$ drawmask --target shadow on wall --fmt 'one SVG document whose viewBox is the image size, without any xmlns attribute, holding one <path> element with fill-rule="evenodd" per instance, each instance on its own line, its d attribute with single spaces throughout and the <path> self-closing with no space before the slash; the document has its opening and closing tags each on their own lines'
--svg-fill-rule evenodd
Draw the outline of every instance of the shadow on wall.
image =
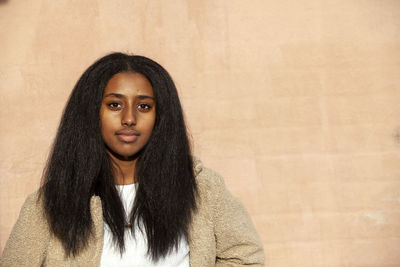
<svg viewBox="0 0 400 267">
<path fill-rule="evenodd" d="M 10 1 L 6 0 L 0 0 L 0 5 L 5 4 L 6 4 Z"/>
<path fill-rule="evenodd" d="M 394 130 L 393 136 L 395 144 L 399 145 L 400 147 L 400 126 L 398 127 Z"/>
</svg>

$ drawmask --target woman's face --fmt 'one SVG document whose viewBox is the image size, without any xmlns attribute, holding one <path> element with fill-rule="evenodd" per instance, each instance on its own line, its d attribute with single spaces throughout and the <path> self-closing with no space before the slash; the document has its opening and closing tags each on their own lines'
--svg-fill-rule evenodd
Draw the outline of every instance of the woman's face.
<svg viewBox="0 0 400 267">
<path fill-rule="evenodd" d="M 114 75 L 108 82 L 103 94 L 102 104 L 100 110 L 101 132 L 103 140 L 106 145 L 109 152 L 118 158 L 127 160 L 138 153 L 147 143 L 150 139 L 155 122 L 156 114 L 156 106 L 153 89 L 148 79 L 140 73 L 125 72 Z"/>
</svg>

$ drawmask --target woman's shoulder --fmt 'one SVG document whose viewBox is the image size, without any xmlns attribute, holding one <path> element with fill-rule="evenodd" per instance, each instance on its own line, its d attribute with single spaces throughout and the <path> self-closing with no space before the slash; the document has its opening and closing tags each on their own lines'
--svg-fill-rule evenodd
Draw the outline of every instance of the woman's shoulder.
<svg viewBox="0 0 400 267">
<path fill-rule="evenodd" d="M 31 206 L 36 206 L 40 201 L 41 200 L 40 195 L 40 188 L 32 193 L 28 194 L 28 195 L 25 200 L 24 205 Z"/>
<path fill-rule="evenodd" d="M 20 211 L 20 215 L 23 214 L 29 213 L 29 214 L 33 213 L 37 213 L 40 210 L 42 210 L 42 202 L 40 196 L 39 190 L 36 191 L 27 195 L 21 207 Z"/>
<path fill-rule="evenodd" d="M 23 221 L 28 220 L 32 223 L 43 223 L 45 220 L 44 212 L 43 207 L 43 202 L 41 197 L 40 196 L 40 191 L 38 190 L 27 196 L 21 208 L 19 219 Z"/>
<path fill-rule="evenodd" d="M 219 186 L 223 185 L 223 180 L 222 176 L 215 171 L 209 168 L 205 167 L 200 159 L 196 157 L 193 157 L 193 165 L 195 177 L 197 182 L 199 186 L 203 185 L 214 186 Z"/>
<path fill-rule="evenodd" d="M 44 214 L 42 206 L 42 202 L 39 196 L 39 192 L 38 191 L 29 195 L 26 199 L 22 207 L 18 218 L 12 230 L 9 238 L 4 249 L 3 254 L 0 260 L 0 266 L 38 266 L 44 256 L 44 255 L 50 235 L 47 223 Z M 35 257 L 31 257 L 29 255 L 36 255 Z M 29 251 L 28 256 L 25 253 Z"/>
</svg>

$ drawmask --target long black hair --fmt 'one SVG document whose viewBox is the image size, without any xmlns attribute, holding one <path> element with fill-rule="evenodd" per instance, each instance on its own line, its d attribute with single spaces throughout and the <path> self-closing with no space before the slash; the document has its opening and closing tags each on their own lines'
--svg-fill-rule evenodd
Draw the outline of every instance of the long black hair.
<svg viewBox="0 0 400 267">
<path fill-rule="evenodd" d="M 114 183 L 113 166 L 101 136 L 99 113 L 104 90 L 112 75 L 123 72 L 139 72 L 148 79 L 153 87 L 156 105 L 156 121 L 149 141 L 140 153 L 136 163 L 135 172 L 139 184 L 130 219 L 131 227 L 136 227 L 139 220 L 142 224 L 148 241 L 148 253 L 155 261 L 178 246 L 179 240 L 188 236 L 188 230 L 196 204 L 197 187 L 194 175 L 190 144 L 181 106 L 176 88 L 168 72 L 156 62 L 143 56 L 128 55 L 120 53 L 112 53 L 98 60 L 85 71 L 76 84 L 65 107 L 54 144 L 44 171 L 40 196 L 43 200 L 44 209 L 52 233 L 61 240 L 67 256 L 74 256 L 84 249 L 93 230 L 93 223 L 90 211 L 90 201 L 93 195 L 98 195 L 101 199 L 104 220 L 112 232 L 115 245 L 124 252 L 125 212 Z"/>
</svg>

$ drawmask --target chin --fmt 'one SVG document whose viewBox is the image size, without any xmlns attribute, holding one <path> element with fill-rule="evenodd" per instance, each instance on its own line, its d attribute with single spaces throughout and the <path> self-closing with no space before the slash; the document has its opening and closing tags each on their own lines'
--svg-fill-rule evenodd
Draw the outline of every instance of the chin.
<svg viewBox="0 0 400 267">
<path fill-rule="evenodd" d="M 127 161 L 136 159 L 139 155 L 138 151 L 119 151 L 115 150 L 107 149 L 110 155 L 111 155 L 115 158 L 120 160 L 124 160 Z"/>
</svg>

